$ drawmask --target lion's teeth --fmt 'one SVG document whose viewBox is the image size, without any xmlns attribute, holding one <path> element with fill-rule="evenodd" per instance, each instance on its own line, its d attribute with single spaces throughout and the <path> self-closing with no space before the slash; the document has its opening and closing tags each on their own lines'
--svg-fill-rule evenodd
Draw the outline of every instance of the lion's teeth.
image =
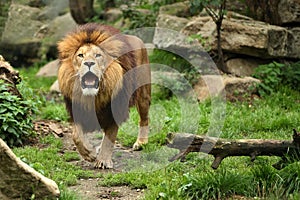
<svg viewBox="0 0 300 200">
<path fill-rule="evenodd" d="M 91 81 L 85 80 L 85 85 L 95 85 L 95 80 Z"/>
</svg>

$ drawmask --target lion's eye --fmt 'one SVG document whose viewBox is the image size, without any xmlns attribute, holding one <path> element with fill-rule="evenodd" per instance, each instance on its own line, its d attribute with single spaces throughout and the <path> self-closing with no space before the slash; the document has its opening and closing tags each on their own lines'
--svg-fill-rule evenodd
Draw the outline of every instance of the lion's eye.
<svg viewBox="0 0 300 200">
<path fill-rule="evenodd" d="M 83 54 L 78 54 L 77 56 L 81 58 L 83 58 Z"/>
<path fill-rule="evenodd" d="M 101 54 L 96 54 L 95 57 L 97 58 L 101 57 Z"/>
</svg>

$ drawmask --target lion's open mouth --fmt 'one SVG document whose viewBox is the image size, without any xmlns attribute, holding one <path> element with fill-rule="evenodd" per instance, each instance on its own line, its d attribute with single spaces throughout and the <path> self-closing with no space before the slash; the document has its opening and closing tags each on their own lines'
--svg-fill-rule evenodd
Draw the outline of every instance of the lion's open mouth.
<svg viewBox="0 0 300 200">
<path fill-rule="evenodd" d="M 93 88 L 98 89 L 99 85 L 99 80 L 97 76 L 93 73 L 91 72 L 87 72 L 82 78 L 81 82 L 81 86 L 83 89 L 88 88 Z"/>
</svg>

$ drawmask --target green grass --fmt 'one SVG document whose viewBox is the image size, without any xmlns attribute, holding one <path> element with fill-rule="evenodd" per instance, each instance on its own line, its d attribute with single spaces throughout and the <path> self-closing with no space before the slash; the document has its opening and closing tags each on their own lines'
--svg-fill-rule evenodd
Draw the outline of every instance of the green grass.
<svg viewBox="0 0 300 200">
<path fill-rule="evenodd" d="M 66 161 L 77 159 L 79 159 L 78 155 L 75 156 L 74 153 L 67 152 L 66 154 L 61 154 L 60 151 L 62 147 L 62 141 L 57 139 L 52 136 L 48 136 L 41 139 L 41 143 L 46 145 L 46 147 L 41 149 L 38 147 L 32 147 L 28 146 L 21 148 L 17 148 L 13 149 L 14 153 L 23 161 L 31 166 L 36 170 L 42 174 L 54 180 L 59 185 L 72 185 L 76 184 L 78 178 L 86 178 L 94 176 L 92 171 L 81 170 L 82 169 Z"/>
<path fill-rule="evenodd" d="M 23 81 L 27 83 L 36 93 L 37 94 L 42 94 L 48 92 L 49 92 L 50 87 L 52 84 L 56 79 L 56 77 L 37 77 L 36 75 L 39 70 L 41 66 L 42 66 L 47 63 L 45 62 L 40 62 L 42 63 L 38 63 L 31 67 L 26 68 L 22 68 L 18 69 L 20 73 L 22 80 Z"/>
<path fill-rule="evenodd" d="M 22 87 L 31 87 L 34 94 L 30 94 L 27 98 L 34 99 L 39 102 L 39 111 L 36 116 L 36 119 L 45 119 L 61 121 L 68 121 L 69 117 L 64 105 L 62 97 L 53 95 L 46 98 L 46 96 L 49 92 L 50 87 L 56 79 L 56 77 L 37 77 L 36 74 L 39 70 L 41 66 L 45 64 L 43 61 L 42 63 L 38 63 L 32 67 L 26 68 L 22 68 L 19 70 L 22 78 Z"/>
<path fill-rule="evenodd" d="M 250 162 L 250 158 L 242 157 L 227 158 L 223 161 L 218 170 L 213 171 L 210 167 L 212 160 L 210 156 L 203 158 L 196 152 L 188 156 L 187 162 L 183 163 L 176 162 L 162 166 L 159 170 L 152 171 L 147 168 L 139 167 L 125 173 L 104 175 L 104 179 L 100 184 L 109 186 L 116 185 L 129 185 L 134 188 L 138 187 L 143 188 L 147 188 L 145 199 L 221 199 L 230 197 L 234 198 L 235 195 L 253 198 L 280 199 L 298 199 L 300 191 L 300 183 L 299 162 L 291 164 L 280 172 L 271 166 L 280 159 L 276 157 L 259 157 L 254 163 Z M 277 139 L 292 140 L 293 128 L 300 130 L 300 107 L 299 103 L 300 97 L 299 92 L 291 90 L 287 88 L 280 88 L 282 89 L 262 99 L 257 99 L 250 102 L 246 102 L 226 103 L 226 113 L 224 125 L 221 131 L 220 137 L 225 138 L 254 138 Z M 180 126 L 182 114 L 178 102 L 174 97 L 168 100 L 155 100 L 153 111 L 150 115 L 152 120 L 150 143 L 144 147 L 143 153 L 153 161 L 157 158 L 167 156 L 167 154 L 156 155 L 160 145 L 164 144 L 166 133 L 171 132 L 178 132 Z M 137 128 L 138 114 L 134 109 L 130 120 L 122 126 L 118 137 L 121 142 L 129 146 L 134 143 L 137 132 Z M 210 119 L 212 108 L 212 102 L 208 101 L 199 105 L 200 114 L 199 121 L 198 134 L 204 134 L 210 128 Z M 143 164 L 151 164 L 144 161 Z"/>
<path fill-rule="evenodd" d="M 190 153 L 184 163 L 176 161 L 167 164 L 167 158 L 174 153 L 164 147 L 166 134 L 170 132 L 189 132 L 202 135 L 206 134 L 208 130 L 214 130 L 219 137 L 232 139 L 255 138 L 292 140 L 292 128 L 300 130 L 300 98 L 299 91 L 295 91 L 281 86 L 279 90 L 261 99 L 255 99 L 250 102 L 226 102 L 226 106 L 218 108 L 209 100 L 194 107 L 186 106 L 182 109 L 182 102 L 174 96 L 167 99 L 161 98 L 162 94 L 154 94 L 150 112 L 151 125 L 149 143 L 143 147 L 140 159 L 128 161 L 128 167 L 127 171 L 116 173 L 103 173 L 98 185 L 105 186 L 112 186 L 127 185 L 133 188 L 145 188 L 145 200 L 160 199 L 222 199 L 240 197 L 270 199 L 300 199 L 300 163 L 296 162 L 279 171 L 271 166 L 278 161 L 278 157 L 258 157 L 254 162 L 250 162 L 250 157 L 234 157 L 224 159 L 217 170 L 212 170 L 210 166 L 213 160 L 212 156 L 204 156 L 198 153 Z M 26 162 L 45 175 L 55 180 L 59 185 L 62 192 L 61 199 L 81 199 L 67 190 L 67 186 L 76 184 L 77 178 L 95 176 L 91 171 L 85 171 L 67 162 L 79 159 L 78 153 L 70 152 L 61 153 L 62 144 L 60 140 L 52 137 L 47 137 L 42 140 L 46 148 L 28 147 L 14 149 L 17 155 Z M 42 119 L 53 119 L 65 122 L 68 118 L 62 101 L 50 100 L 43 97 L 54 80 L 46 78 L 39 79 L 32 75 L 36 73 L 38 69 L 36 68 L 20 71 L 26 82 L 36 91 L 37 97 L 41 102 L 40 111 L 37 118 Z M 118 136 L 119 142 L 126 146 L 132 146 L 136 139 L 139 118 L 136 109 L 132 109 L 129 120 L 121 126 Z M 214 127 L 218 124 L 211 120 L 212 113 L 219 109 L 225 111 L 224 122 L 221 127 Z"/>
</svg>

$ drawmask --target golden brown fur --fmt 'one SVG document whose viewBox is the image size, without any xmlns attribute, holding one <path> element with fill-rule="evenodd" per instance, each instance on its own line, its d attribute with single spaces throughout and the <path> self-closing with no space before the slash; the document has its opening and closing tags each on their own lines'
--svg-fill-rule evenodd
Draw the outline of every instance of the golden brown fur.
<svg viewBox="0 0 300 200">
<path fill-rule="evenodd" d="M 119 125 L 128 117 L 129 106 L 136 105 L 140 116 L 140 129 L 137 141 L 134 146 L 135 150 L 139 148 L 141 144 L 147 143 L 148 139 L 148 114 L 150 103 L 150 70 L 148 65 L 148 58 L 142 42 L 138 38 L 121 34 L 115 29 L 111 27 L 92 23 L 81 26 L 58 43 L 60 66 L 58 73 L 58 79 L 61 92 L 65 99 L 67 108 L 76 125 L 73 132 L 73 139 L 80 154 L 88 161 L 96 161 L 95 168 L 112 168 L 111 155 Z M 100 148 L 100 152 L 96 152 L 85 139 L 84 133 L 100 128 L 104 130 L 105 135 Z M 136 73 L 126 73 L 133 69 L 142 65 L 146 65 L 146 67 Z M 135 88 L 139 80 L 147 81 L 140 88 Z M 85 78 L 86 74 L 91 74 L 92 78 Z M 117 120 L 116 117 L 112 110 L 117 110 Z M 127 79 L 123 79 L 126 74 Z M 91 66 L 87 65 L 91 62 Z"/>
</svg>

